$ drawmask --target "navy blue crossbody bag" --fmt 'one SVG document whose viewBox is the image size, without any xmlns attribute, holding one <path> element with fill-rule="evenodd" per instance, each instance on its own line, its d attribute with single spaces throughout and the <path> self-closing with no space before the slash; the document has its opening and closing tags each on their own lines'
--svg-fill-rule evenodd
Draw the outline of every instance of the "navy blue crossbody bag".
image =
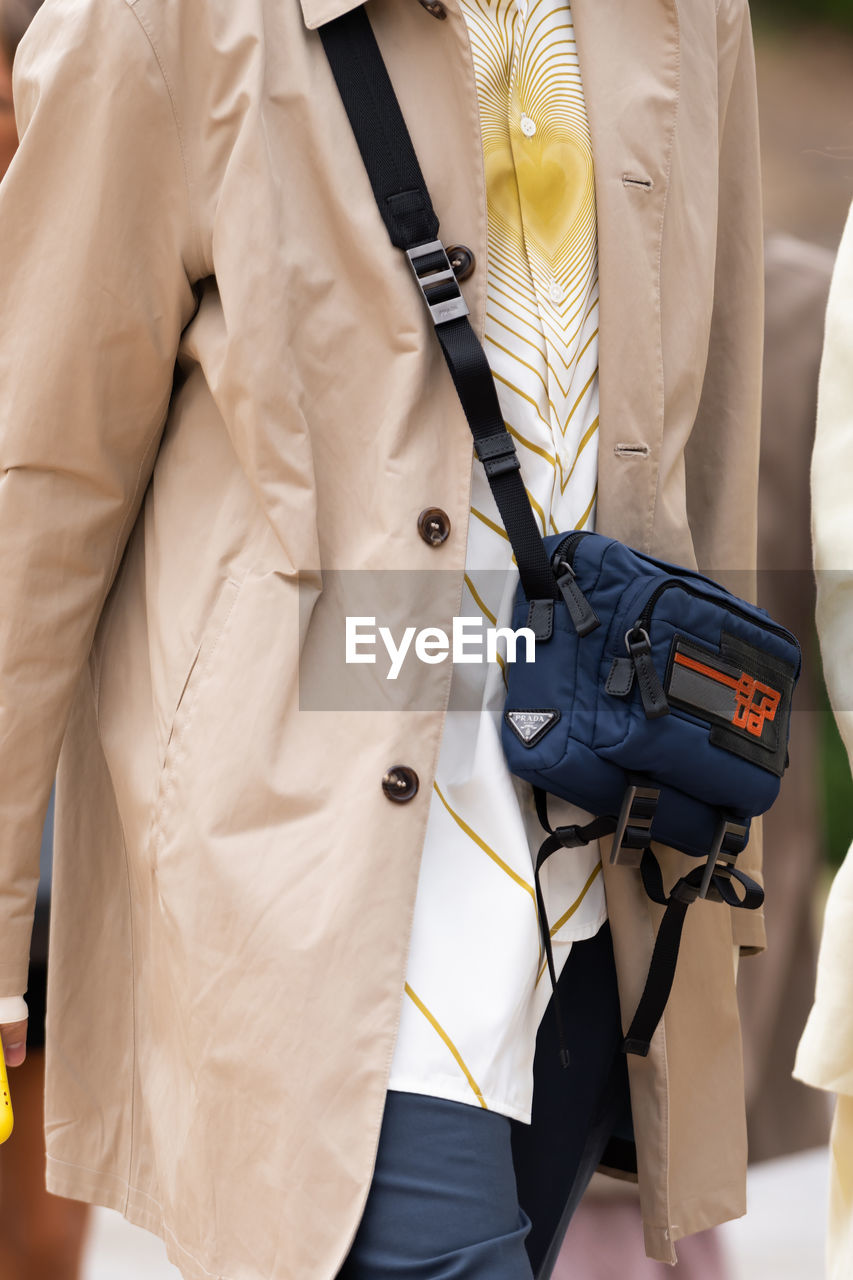
<svg viewBox="0 0 853 1280">
<path fill-rule="evenodd" d="M 545 836 L 536 860 L 535 877 L 540 927 L 552 982 L 556 986 L 550 931 L 540 884 L 541 865 L 553 854 L 612 834 L 611 861 L 639 871 L 648 896 L 665 907 L 644 992 L 622 1048 L 645 1056 L 671 991 L 686 910 L 699 897 L 749 911 L 762 906 L 764 890 L 736 866 L 748 839 L 751 819 L 773 805 L 786 766 L 792 699 L 802 660 L 797 640 L 767 614 L 697 572 L 653 559 L 601 534 L 572 531 L 543 539 L 525 493 L 514 443 L 504 424 L 488 362 L 473 329 L 402 114 L 365 12 L 360 7 L 320 28 L 320 35 L 392 244 L 406 253 L 430 315 L 518 565 L 520 579 L 511 626 L 529 629 L 535 639 L 535 660 L 509 663 L 501 741 L 511 772 L 531 783 Z M 652 841 L 677 849 L 695 861 L 667 893 Z M 546 808 L 549 793 L 598 816 L 587 824 L 552 828 Z"/>
</svg>

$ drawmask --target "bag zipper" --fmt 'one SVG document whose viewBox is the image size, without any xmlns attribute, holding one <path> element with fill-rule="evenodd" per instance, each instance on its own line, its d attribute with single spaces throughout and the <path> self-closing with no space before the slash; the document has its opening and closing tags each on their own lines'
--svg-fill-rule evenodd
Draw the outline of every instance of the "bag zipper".
<svg viewBox="0 0 853 1280">
<path fill-rule="evenodd" d="M 670 589 L 679 589 L 693 597 L 718 606 L 722 609 L 793 644 L 799 652 L 798 642 L 787 630 L 771 622 L 757 619 L 747 610 L 707 592 L 703 592 L 679 579 L 669 579 L 658 586 L 648 599 L 640 615 L 626 636 L 627 658 L 615 657 L 608 682 L 608 692 L 619 697 L 626 697 L 631 691 L 636 676 L 646 717 L 652 719 L 665 715 L 669 711 L 666 695 L 653 662 L 649 634 L 654 609 L 661 596 Z"/>
<path fill-rule="evenodd" d="M 552 555 L 552 565 L 555 569 L 559 566 L 560 562 L 564 562 L 572 569 L 575 552 L 579 543 L 590 534 L 586 531 L 570 533 L 558 546 Z"/>
<path fill-rule="evenodd" d="M 648 632 L 651 622 L 653 610 L 659 598 L 669 589 L 679 589 L 694 597 L 716 605 L 730 613 L 792 643 L 799 649 L 798 643 L 793 635 L 784 628 L 764 619 L 758 619 L 748 611 L 714 596 L 710 593 L 703 592 L 680 580 L 670 579 L 659 585 L 648 599 L 640 616 L 634 624 L 634 629 L 641 629 Z"/>
</svg>

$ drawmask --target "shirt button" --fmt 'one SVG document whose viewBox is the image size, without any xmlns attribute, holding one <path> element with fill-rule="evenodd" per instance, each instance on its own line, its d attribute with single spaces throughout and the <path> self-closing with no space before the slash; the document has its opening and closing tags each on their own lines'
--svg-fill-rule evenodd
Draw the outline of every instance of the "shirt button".
<svg viewBox="0 0 853 1280">
<path fill-rule="evenodd" d="M 457 280 L 462 281 L 468 278 L 474 271 L 476 264 L 475 256 L 472 250 L 464 245 L 453 245 L 447 249 L 448 258 Z"/>
<path fill-rule="evenodd" d="M 418 776 L 414 769 L 401 765 L 396 765 L 387 771 L 382 778 L 382 788 L 387 798 L 396 803 L 403 803 L 412 799 L 417 793 L 419 786 Z"/>
<path fill-rule="evenodd" d="M 556 281 L 552 281 L 549 287 L 548 295 L 551 301 L 556 304 L 561 303 L 565 297 L 565 293 L 562 287 Z"/>
<path fill-rule="evenodd" d="M 447 11 L 443 3 L 438 0 L 420 0 L 421 5 L 434 17 L 442 20 L 447 17 Z"/>
<path fill-rule="evenodd" d="M 537 127 L 534 121 L 526 115 L 521 115 L 520 125 L 521 129 L 525 136 L 530 137 L 536 133 Z"/>
<path fill-rule="evenodd" d="M 420 513 L 417 524 L 420 535 L 425 542 L 434 547 L 439 546 L 446 541 L 450 533 L 451 527 L 450 519 L 444 511 L 438 508 L 428 508 Z"/>
</svg>

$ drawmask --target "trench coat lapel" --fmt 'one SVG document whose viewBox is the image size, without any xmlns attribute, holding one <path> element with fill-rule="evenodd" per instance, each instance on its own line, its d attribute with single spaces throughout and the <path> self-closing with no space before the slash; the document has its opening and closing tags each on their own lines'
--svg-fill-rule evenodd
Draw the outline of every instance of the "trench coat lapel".
<svg viewBox="0 0 853 1280">
<path fill-rule="evenodd" d="M 677 0 L 575 0 L 572 5 L 595 161 L 600 283 L 600 476 L 597 529 L 645 549 L 650 543 L 664 416 L 660 270 L 664 219 L 677 112 L 680 62 Z M 642 467 L 634 464 L 643 453 L 620 457 L 615 450 L 623 445 L 648 447 Z"/>
</svg>

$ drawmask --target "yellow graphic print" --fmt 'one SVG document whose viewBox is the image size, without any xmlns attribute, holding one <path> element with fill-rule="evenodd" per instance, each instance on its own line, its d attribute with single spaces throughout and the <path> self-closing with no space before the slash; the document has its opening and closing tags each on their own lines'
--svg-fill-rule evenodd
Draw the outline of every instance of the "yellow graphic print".
<svg viewBox="0 0 853 1280">
<path fill-rule="evenodd" d="M 483 1109 L 489 1109 L 480 1089 L 456 1047 L 439 1023 L 408 984 L 406 982 L 405 989 L 406 994 L 416 1007 L 424 1016 L 450 1051 L 479 1103 Z"/>
<path fill-rule="evenodd" d="M 570 5 L 558 0 L 459 0 L 470 38 L 481 123 L 488 217 L 485 346 L 506 425 L 516 441 L 526 492 L 542 534 L 593 528 L 596 498 L 598 435 L 598 285 L 595 195 L 592 152 Z M 488 668 L 455 665 L 423 852 L 403 1007 L 390 1087 L 468 1102 L 524 1120 L 529 1117 L 536 1029 L 549 997 L 533 887 L 533 855 L 542 838 L 529 791 L 508 774 L 499 738 L 505 689 L 505 662 Z M 513 554 L 481 466 L 474 466 L 462 614 L 481 616 L 487 626 L 506 625 L 515 583 Z M 548 860 L 542 878 L 559 969 L 572 941 L 594 935 L 606 915 L 598 850 L 596 846 Z"/>
<path fill-rule="evenodd" d="M 484 78 L 482 129 L 489 214 L 493 241 L 504 246 L 517 261 L 527 255 L 531 265 L 569 275 L 574 261 L 593 247 L 595 238 L 593 176 L 588 129 L 584 117 L 572 111 L 571 99 L 557 91 L 553 80 L 568 82 L 573 70 L 561 55 L 569 40 L 570 27 L 558 32 L 558 39 L 549 41 L 534 13 L 529 27 L 514 48 L 491 45 Z M 519 21 L 514 2 L 503 0 L 503 10 L 512 12 L 512 25 Z M 501 0 L 494 4 L 495 19 L 500 19 Z M 537 83 L 537 60 L 540 64 L 541 85 Z M 509 102 L 508 117 L 502 103 Z M 531 52 L 531 38 L 537 45 Z"/>
<path fill-rule="evenodd" d="M 544 532 L 560 531 L 555 508 L 571 483 L 576 497 L 569 504 L 568 528 L 590 526 L 594 510 L 597 436 L 598 310 L 596 215 L 592 153 L 570 6 L 547 0 L 530 0 L 526 6 L 514 0 L 463 0 L 477 73 L 489 218 L 489 271 L 486 343 L 508 425 L 522 446 L 525 479 Z M 484 523 L 495 515 L 488 500 L 474 504 Z M 551 469 L 550 486 L 541 472 L 543 461 Z"/>
</svg>

